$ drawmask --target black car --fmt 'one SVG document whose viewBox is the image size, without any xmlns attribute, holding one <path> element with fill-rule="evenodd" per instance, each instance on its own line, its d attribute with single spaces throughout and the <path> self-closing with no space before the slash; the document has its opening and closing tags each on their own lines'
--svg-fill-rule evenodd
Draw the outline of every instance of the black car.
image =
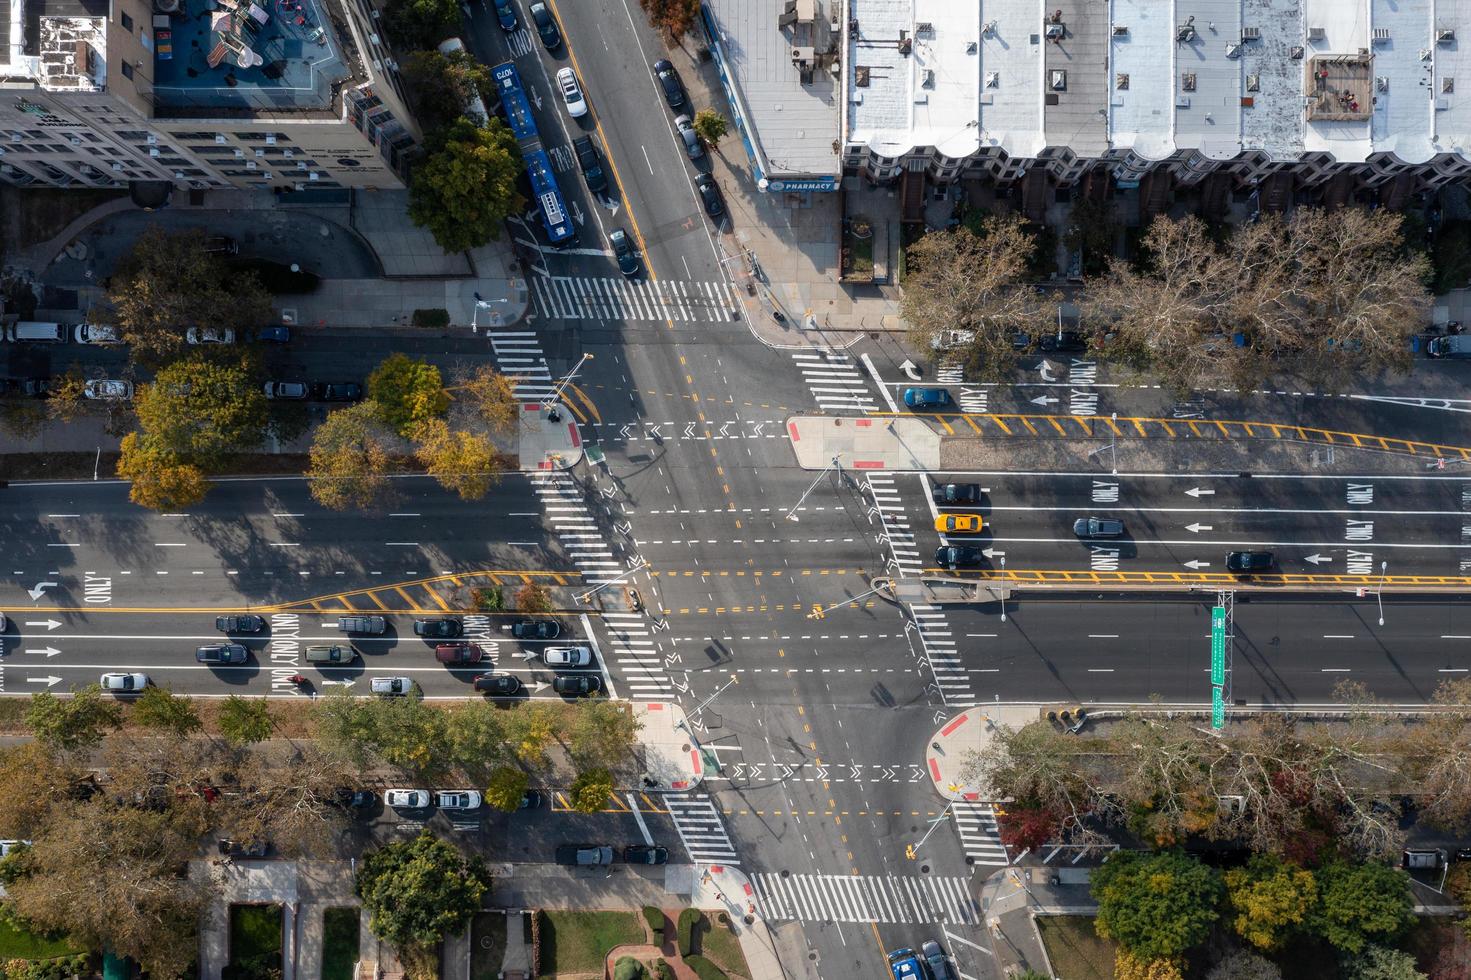
<svg viewBox="0 0 1471 980">
<path fill-rule="evenodd" d="M 1234 551 L 1227 554 L 1225 562 L 1227 570 L 1234 573 L 1249 574 L 1267 572 L 1271 570 L 1274 564 L 1274 554 L 1269 551 Z"/>
<path fill-rule="evenodd" d="M 982 488 L 977 484 L 945 484 L 932 486 L 932 499 L 937 505 L 946 506 L 962 506 L 979 504 L 981 500 Z"/>
<path fill-rule="evenodd" d="M 264 841 L 247 842 L 230 839 L 218 839 L 218 847 L 221 854 L 230 857 L 264 858 L 269 849 L 269 843 Z"/>
<path fill-rule="evenodd" d="M 549 620 L 522 620 L 512 624 L 510 630 L 513 637 L 517 639 L 529 639 L 548 640 L 555 639 L 560 636 L 560 625 L 557 621 Z"/>
<path fill-rule="evenodd" d="M 526 810 L 529 809 L 539 809 L 543 802 L 543 796 L 539 791 L 533 790 L 528 790 L 523 796 L 520 802 L 518 809 Z"/>
<path fill-rule="evenodd" d="M 247 662 L 248 652 L 244 646 L 236 643 L 202 645 L 196 649 L 196 661 L 205 664 L 234 664 Z"/>
<path fill-rule="evenodd" d="M 601 686 L 599 678 L 592 674 L 569 674 L 556 676 L 552 682 L 553 689 L 557 694 L 576 696 L 581 696 L 597 692 Z"/>
<path fill-rule="evenodd" d="M 437 617 L 415 620 L 413 628 L 415 635 L 426 638 L 455 638 L 461 636 L 463 632 L 463 624 L 459 619 L 450 617 Z"/>
<path fill-rule="evenodd" d="M 521 686 L 519 679 L 513 675 L 501 673 L 487 673 L 475 676 L 472 685 L 473 690 L 495 696 L 513 696 L 520 690 Z"/>
<path fill-rule="evenodd" d="M 637 276 L 641 268 L 639 260 L 630 238 L 622 228 L 615 228 L 609 234 L 608 238 L 620 271 L 624 276 L 629 278 Z"/>
<path fill-rule="evenodd" d="M 590 193 L 601 194 L 607 190 L 608 182 L 606 174 L 601 164 L 600 156 L 592 136 L 581 136 L 573 141 L 574 152 Z"/>
<path fill-rule="evenodd" d="M 564 844 L 557 846 L 555 853 L 556 862 L 563 865 L 589 867 L 599 867 L 611 865 L 613 861 L 613 848 L 607 845 L 587 844 Z"/>
<path fill-rule="evenodd" d="M 353 382 L 346 382 L 324 383 L 319 382 L 312 385 L 312 398 L 321 401 L 360 401 L 363 396 L 363 390 L 360 384 Z"/>
<path fill-rule="evenodd" d="M 215 621 L 215 627 L 218 631 L 229 634 L 241 633 L 256 634 L 261 633 L 266 628 L 266 619 L 262 616 L 254 614 L 236 614 L 218 616 Z"/>
<path fill-rule="evenodd" d="M 934 940 L 928 940 L 922 944 L 921 952 L 932 980 L 956 980 L 956 975 L 939 943 Z"/>
<path fill-rule="evenodd" d="M 624 862 L 629 864 L 658 865 L 666 864 L 668 860 L 668 851 L 665 847 L 654 845 L 628 845 L 623 848 L 622 857 Z"/>
<path fill-rule="evenodd" d="M 536 2 L 529 7 L 529 12 L 535 24 L 537 32 L 542 42 L 548 51 L 553 51 L 562 44 L 562 38 L 555 20 L 544 2 Z"/>
<path fill-rule="evenodd" d="M 49 397 L 52 387 L 50 378 L 33 378 L 24 380 L 20 387 L 21 393 L 26 397 L 42 398 Z"/>
<path fill-rule="evenodd" d="M 349 787 L 341 787 L 334 792 L 334 801 L 338 806 L 348 810 L 358 811 L 372 808 L 377 802 L 377 795 L 372 790 L 355 790 Z"/>
<path fill-rule="evenodd" d="M 671 109 L 678 111 L 686 105 L 687 99 L 685 91 L 681 81 L 671 62 L 666 59 L 660 59 L 653 64 L 654 73 L 658 82 Z"/>
<path fill-rule="evenodd" d="M 695 179 L 695 183 L 707 214 L 713 219 L 719 219 L 725 212 L 723 197 L 717 183 L 711 175 L 704 173 L 699 173 Z"/>
<path fill-rule="evenodd" d="M 1090 539 L 1098 538 L 1102 539 L 1123 537 L 1124 531 L 1124 525 L 1121 520 L 1092 517 L 1077 519 L 1073 526 L 1074 534 L 1081 538 Z"/>
<path fill-rule="evenodd" d="M 1073 331 L 1061 331 L 1063 332 L 1049 334 L 1040 338 L 1039 349 L 1044 352 L 1052 353 L 1069 352 L 1082 352 L 1087 350 L 1087 343 L 1083 335 Z"/>
<path fill-rule="evenodd" d="M 938 548 L 935 554 L 936 564 L 944 568 L 973 568 L 981 566 L 985 557 L 981 549 L 968 546 L 947 546 Z"/>
</svg>

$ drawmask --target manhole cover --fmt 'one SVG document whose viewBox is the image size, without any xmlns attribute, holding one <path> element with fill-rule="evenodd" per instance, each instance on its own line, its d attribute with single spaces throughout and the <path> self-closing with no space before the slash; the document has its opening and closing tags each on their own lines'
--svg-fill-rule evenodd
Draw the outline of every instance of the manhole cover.
<svg viewBox="0 0 1471 980">
<path fill-rule="evenodd" d="M 783 869 L 780 873 L 780 877 L 784 878 L 788 878 L 790 875 L 790 871 L 787 869 Z"/>
<path fill-rule="evenodd" d="M 921 872 L 927 874 L 930 872 L 930 866 L 926 864 L 920 867 Z"/>
</svg>

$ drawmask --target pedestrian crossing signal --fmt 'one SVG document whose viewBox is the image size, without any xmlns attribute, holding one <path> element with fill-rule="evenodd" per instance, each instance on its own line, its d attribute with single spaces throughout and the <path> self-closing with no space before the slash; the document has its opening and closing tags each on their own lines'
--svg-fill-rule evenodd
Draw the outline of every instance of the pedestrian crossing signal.
<svg viewBox="0 0 1471 980">
<path fill-rule="evenodd" d="M 810 618 L 816 620 L 821 620 L 826 616 L 822 606 L 814 603 L 812 606 L 812 612 L 809 617 Z"/>
<path fill-rule="evenodd" d="M 913 844 L 906 844 L 905 855 L 907 859 L 912 860 L 917 859 Z"/>
</svg>

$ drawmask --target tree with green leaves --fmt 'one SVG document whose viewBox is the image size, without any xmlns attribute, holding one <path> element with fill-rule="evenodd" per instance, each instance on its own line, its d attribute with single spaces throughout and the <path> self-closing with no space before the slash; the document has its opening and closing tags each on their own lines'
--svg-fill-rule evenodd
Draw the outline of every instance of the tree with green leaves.
<svg viewBox="0 0 1471 980">
<path fill-rule="evenodd" d="M 574 705 L 569 715 L 564 737 L 569 755 L 578 766 L 610 767 L 631 757 L 642 724 L 626 702 L 598 698 L 583 700 Z"/>
<path fill-rule="evenodd" d="M 479 97 L 483 103 L 493 84 L 489 68 L 478 61 L 465 49 L 444 54 L 436 49 L 411 51 L 403 60 L 402 77 L 410 97 L 415 117 L 425 133 L 432 133 L 465 115 L 482 124 L 488 121 L 471 116 L 472 97 Z"/>
<path fill-rule="evenodd" d="M 133 503 L 155 510 L 179 511 L 201 503 L 209 491 L 208 477 L 198 466 L 185 462 L 169 451 L 149 446 L 137 432 L 130 432 L 122 438 L 116 472 L 119 477 L 130 482 L 129 498 Z"/>
<path fill-rule="evenodd" d="M 39 741 L 29 741 L 0 750 L 0 798 L 6 802 L 0 809 L 0 839 L 29 839 L 45 830 L 50 809 L 70 795 L 83 781 L 83 772 L 72 765 L 51 747 Z"/>
<path fill-rule="evenodd" d="M 484 127 L 462 118 L 445 127 L 429 144 L 427 158 L 415 168 L 410 187 L 409 216 L 414 223 L 429 230 L 444 252 L 462 252 L 498 239 L 503 222 L 518 211 L 521 201 L 515 184 L 524 167 L 514 136 L 497 117 Z"/>
<path fill-rule="evenodd" d="M 1318 901 L 1309 920 L 1312 930 L 1343 953 L 1357 955 L 1370 943 L 1390 943 L 1399 937 L 1413 922 L 1413 905 L 1408 876 L 1401 871 L 1376 862 L 1358 863 L 1334 861 L 1316 872 Z"/>
<path fill-rule="evenodd" d="M 513 812 L 519 808 L 529 786 L 529 777 L 523 770 L 509 766 L 500 766 L 493 771 L 484 794 L 486 803 L 499 810 L 506 812 Z"/>
<path fill-rule="evenodd" d="M 1416 957 L 1409 952 L 1371 943 L 1360 954 L 1340 957 L 1340 976 L 1346 980 L 1427 980 L 1428 975 L 1417 968 Z M 1463 962 L 1460 970 L 1466 970 Z"/>
<path fill-rule="evenodd" d="M 444 415 L 449 403 L 439 369 L 426 361 L 409 357 L 401 353 L 393 353 L 378 365 L 367 377 L 367 398 L 378 407 L 379 419 L 406 438 L 412 437 L 420 424 Z"/>
<path fill-rule="evenodd" d="M 310 450 L 307 474 L 313 499 L 332 510 L 366 509 L 381 503 L 390 493 L 389 475 L 394 467 L 389 433 L 382 422 L 377 404 L 372 401 L 331 412 L 315 432 Z"/>
<path fill-rule="evenodd" d="M 332 689 L 316 700 L 311 713 L 314 740 L 323 751 L 359 768 L 366 766 L 370 761 L 376 736 L 376 720 L 369 702 L 353 697 L 346 688 L 338 686 Z"/>
<path fill-rule="evenodd" d="M 505 461 L 490 438 L 479 433 L 452 429 L 443 419 L 430 419 L 417 427 L 415 454 L 427 473 L 443 487 L 456 493 L 464 500 L 482 499 L 507 467 Z"/>
<path fill-rule="evenodd" d="M 556 736 L 560 706 L 541 700 L 533 700 L 518 706 L 507 714 L 505 720 L 507 742 L 518 761 L 531 767 L 544 767 L 549 763 L 546 753 Z"/>
<path fill-rule="evenodd" d="M 714 109 L 706 108 L 698 111 L 693 121 L 693 127 L 697 135 L 710 147 L 716 147 L 721 139 L 728 133 L 728 123 L 724 116 Z"/>
<path fill-rule="evenodd" d="M 275 727 L 266 698 L 246 698 L 231 694 L 221 703 L 218 721 L 222 737 L 233 746 L 242 747 L 264 741 L 270 737 Z"/>
<path fill-rule="evenodd" d="M 391 0 L 384 9 L 382 18 L 385 31 L 393 41 L 395 48 L 406 51 L 436 48 L 438 43 L 457 31 L 461 22 L 461 10 L 456 0 Z"/>
<path fill-rule="evenodd" d="M 170 363 L 159 370 L 153 383 L 141 386 L 135 404 L 144 448 L 195 466 L 207 472 L 217 469 L 227 456 L 256 448 L 263 442 L 268 424 L 268 403 L 260 386 L 243 364 L 212 360 L 202 354 Z"/>
<path fill-rule="evenodd" d="M 37 739 L 48 746 L 65 751 L 89 748 L 97 744 L 109 732 L 118 728 L 122 722 L 122 706 L 104 694 L 99 684 L 92 684 L 74 692 L 70 698 L 62 698 L 49 691 L 33 694 L 25 714 L 25 722 Z"/>
<path fill-rule="evenodd" d="M 1283 980 L 1281 970 L 1271 961 L 1249 950 L 1238 950 L 1229 954 L 1211 968 L 1205 980 Z"/>
<path fill-rule="evenodd" d="M 570 790 L 571 808 L 576 812 L 588 814 L 597 813 L 607 808 L 614 789 L 614 781 L 612 775 L 606 768 L 590 768 L 578 773 L 572 783 Z"/>
<path fill-rule="evenodd" d="M 357 869 L 355 891 L 371 915 L 369 927 L 377 937 L 401 949 L 426 948 L 466 929 L 490 886 L 490 876 L 481 860 L 463 857 L 453 846 L 425 831 L 409 841 L 390 843 L 364 856 Z"/>
<path fill-rule="evenodd" d="M 457 705 L 447 713 L 447 729 L 446 736 L 450 753 L 456 765 L 476 780 L 483 779 L 495 765 L 509 757 L 503 711 L 489 702 L 477 700 Z"/>
<path fill-rule="evenodd" d="M 1271 855 L 1254 855 L 1246 867 L 1227 871 L 1224 878 L 1232 925 L 1236 933 L 1257 949 L 1271 951 L 1278 949 L 1298 930 L 1302 928 L 1317 900 L 1316 884 L 1312 872 L 1292 866 Z"/>
<path fill-rule="evenodd" d="M 1146 960 L 1167 960 L 1178 957 L 1204 941 L 1218 918 L 1223 885 L 1215 871 L 1179 850 L 1143 855 L 1119 850 L 1091 874 L 1091 894 L 1100 905 L 1094 926 L 1101 937 L 1112 939 L 1133 956 Z"/>
<path fill-rule="evenodd" d="M 132 708 L 132 719 L 145 728 L 182 738 L 203 730 L 203 724 L 196 709 L 188 696 L 174 694 L 170 689 L 150 685 L 134 702 Z"/>
</svg>

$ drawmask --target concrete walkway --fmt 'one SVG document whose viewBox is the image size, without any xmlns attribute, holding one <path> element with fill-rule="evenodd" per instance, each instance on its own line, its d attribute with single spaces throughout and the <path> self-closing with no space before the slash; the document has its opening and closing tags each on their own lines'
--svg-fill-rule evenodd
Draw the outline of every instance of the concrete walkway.
<svg viewBox="0 0 1471 980">
<path fill-rule="evenodd" d="M 939 469 L 941 436 L 925 419 L 914 417 L 875 419 L 846 417 L 798 416 L 787 419 L 787 433 L 800 468 L 820 471 L 832 465 L 834 456 L 838 457 L 842 468 L 852 470 L 929 471 Z"/>
<path fill-rule="evenodd" d="M 686 792 L 697 787 L 703 778 L 703 763 L 700 751 L 686 727 L 684 708 L 676 704 L 657 702 L 639 702 L 633 704 L 633 710 L 641 725 L 638 735 L 638 745 L 642 749 L 646 776 L 654 785 L 644 784 L 651 792 Z"/>
<path fill-rule="evenodd" d="M 1036 705 L 997 704 L 970 709 L 950 719 L 935 732 L 926 751 L 925 765 L 937 793 L 948 800 L 981 801 L 992 802 L 995 798 L 990 787 L 969 783 L 964 773 L 967 756 L 988 746 L 998 725 L 1016 729 L 1037 720 L 1042 712 Z"/>
</svg>

